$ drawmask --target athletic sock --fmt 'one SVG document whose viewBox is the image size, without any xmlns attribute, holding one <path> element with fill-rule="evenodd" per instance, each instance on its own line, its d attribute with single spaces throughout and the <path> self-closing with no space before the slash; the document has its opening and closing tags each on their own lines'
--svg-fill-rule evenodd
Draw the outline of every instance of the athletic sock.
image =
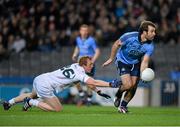
<svg viewBox="0 0 180 127">
<path fill-rule="evenodd" d="M 39 101 L 35 99 L 31 99 L 29 102 L 30 105 L 35 106 L 37 107 L 39 103 Z"/>
<path fill-rule="evenodd" d="M 15 101 L 13 97 L 12 99 L 8 101 L 10 105 L 16 104 L 15 103 Z"/>
<path fill-rule="evenodd" d="M 89 96 L 88 94 L 87 101 L 90 102 L 92 101 L 92 94 L 90 94 Z"/>
<path fill-rule="evenodd" d="M 115 96 L 118 98 L 121 98 L 122 97 L 122 93 L 124 93 L 119 89 L 121 88 L 119 88 Z"/>
<path fill-rule="evenodd" d="M 126 107 L 127 107 L 128 102 L 125 100 L 124 99 L 121 103 L 121 106 Z"/>
<path fill-rule="evenodd" d="M 91 102 L 92 100 L 89 96 L 87 99 L 88 102 Z"/>
<path fill-rule="evenodd" d="M 82 90 L 81 92 L 80 90 L 79 95 L 82 99 L 83 98 L 85 94 Z"/>
</svg>

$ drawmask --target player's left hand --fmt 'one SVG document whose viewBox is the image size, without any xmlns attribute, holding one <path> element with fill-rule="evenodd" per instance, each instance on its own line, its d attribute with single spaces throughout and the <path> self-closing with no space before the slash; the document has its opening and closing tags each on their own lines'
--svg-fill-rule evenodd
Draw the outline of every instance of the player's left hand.
<svg viewBox="0 0 180 127">
<path fill-rule="evenodd" d="M 97 94 L 107 99 L 112 98 L 110 96 L 104 93 L 103 92 L 102 94 L 100 89 L 98 92 L 97 90 Z"/>
<path fill-rule="evenodd" d="M 122 86 L 122 81 L 117 79 L 115 79 L 110 82 L 109 83 L 110 87 L 114 88 L 118 88 L 121 84 Z"/>
<path fill-rule="evenodd" d="M 102 67 L 104 67 L 108 65 L 114 61 L 110 58 L 106 61 L 106 62 L 102 64 Z"/>
</svg>

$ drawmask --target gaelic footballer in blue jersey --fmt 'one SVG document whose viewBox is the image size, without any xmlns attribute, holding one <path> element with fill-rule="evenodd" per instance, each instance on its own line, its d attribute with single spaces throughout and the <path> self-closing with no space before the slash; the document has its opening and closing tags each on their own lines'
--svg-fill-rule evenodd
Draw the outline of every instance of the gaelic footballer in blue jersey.
<svg viewBox="0 0 180 127">
<path fill-rule="evenodd" d="M 156 34 L 156 25 L 150 21 L 143 21 L 140 26 L 138 31 L 132 32 L 128 32 L 124 34 L 116 41 L 114 43 L 112 47 L 110 56 L 109 59 L 101 66 L 106 66 L 113 62 L 114 59 L 117 66 L 119 75 L 122 81 L 122 84 L 116 94 L 116 97 L 114 103 L 115 106 L 118 107 L 118 111 L 123 113 L 127 113 L 127 105 L 134 96 L 137 88 L 138 83 L 140 78 L 140 74 L 144 69 L 148 67 L 148 64 L 150 60 L 150 56 L 151 56 L 154 50 L 154 47 L 153 40 Z M 124 100 L 123 98 L 121 103 L 121 101 L 122 93 L 125 92 Z"/>
<path fill-rule="evenodd" d="M 95 74 L 95 63 L 98 58 L 100 54 L 100 51 L 98 45 L 97 47 L 96 39 L 92 36 L 90 35 L 89 30 L 89 26 L 85 24 L 84 24 L 80 26 L 79 35 L 78 37 L 77 35 L 75 42 L 76 42 L 76 46 L 74 50 L 74 52 L 72 56 L 72 60 L 75 62 L 77 62 L 77 60 L 84 56 L 88 56 L 91 57 L 92 61 L 94 65 L 90 73 L 88 73 L 88 75 L 93 77 Z M 87 91 L 87 99 L 83 99 L 85 98 L 85 92 L 86 94 L 85 90 L 84 92 L 80 84 L 79 83 L 75 86 L 77 86 L 79 92 L 80 100 L 79 99 L 78 104 L 79 106 L 83 104 L 84 103 L 89 104 L 87 105 L 91 104 L 92 91 L 88 87 Z"/>
</svg>

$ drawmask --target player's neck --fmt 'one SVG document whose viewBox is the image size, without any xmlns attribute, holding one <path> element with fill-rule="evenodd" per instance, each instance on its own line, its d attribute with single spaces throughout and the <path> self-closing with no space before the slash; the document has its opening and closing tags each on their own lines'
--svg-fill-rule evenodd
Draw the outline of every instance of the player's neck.
<svg viewBox="0 0 180 127">
<path fill-rule="evenodd" d="M 82 42 L 85 42 L 86 40 L 86 38 L 83 38 L 81 37 Z"/>
<path fill-rule="evenodd" d="M 142 43 L 147 41 L 147 40 L 144 35 L 145 34 L 141 34 L 140 39 L 141 44 Z"/>
<path fill-rule="evenodd" d="M 82 41 L 83 40 L 86 40 L 89 36 L 81 36 Z"/>
</svg>

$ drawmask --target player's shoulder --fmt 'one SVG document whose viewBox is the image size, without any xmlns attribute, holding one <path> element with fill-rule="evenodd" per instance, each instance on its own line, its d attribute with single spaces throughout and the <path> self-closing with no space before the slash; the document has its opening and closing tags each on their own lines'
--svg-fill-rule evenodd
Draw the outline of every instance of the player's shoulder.
<svg viewBox="0 0 180 127">
<path fill-rule="evenodd" d="M 86 38 L 90 39 L 94 39 L 94 37 L 90 35 Z"/>
<path fill-rule="evenodd" d="M 138 36 L 139 32 L 135 31 L 131 32 L 127 32 L 122 35 L 123 36 L 127 36 L 132 37 L 130 36 L 134 37 L 132 36 Z"/>
<path fill-rule="evenodd" d="M 152 40 L 150 43 L 145 43 L 145 47 L 149 50 L 154 50 L 154 44 Z"/>
<path fill-rule="evenodd" d="M 90 37 L 89 35 L 87 39 L 91 41 L 95 41 L 96 40 L 95 37 L 94 37 L 90 35 Z"/>
<path fill-rule="evenodd" d="M 121 41 L 124 41 L 128 39 L 137 38 L 139 34 L 139 32 L 135 31 L 131 32 L 127 32 L 123 34 L 120 38 Z"/>
<path fill-rule="evenodd" d="M 72 70 L 73 68 L 76 72 L 76 70 L 79 72 L 84 72 L 83 66 L 82 68 L 79 64 L 80 63 L 73 63 L 75 64 L 71 64 Z"/>
<path fill-rule="evenodd" d="M 88 37 L 85 44 L 89 46 L 96 46 L 97 45 L 96 40 L 93 36 L 88 36 Z"/>
<path fill-rule="evenodd" d="M 70 65 L 72 66 L 71 67 L 75 69 L 79 67 L 79 64 L 78 63 L 74 63 Z"/>
</svg>

